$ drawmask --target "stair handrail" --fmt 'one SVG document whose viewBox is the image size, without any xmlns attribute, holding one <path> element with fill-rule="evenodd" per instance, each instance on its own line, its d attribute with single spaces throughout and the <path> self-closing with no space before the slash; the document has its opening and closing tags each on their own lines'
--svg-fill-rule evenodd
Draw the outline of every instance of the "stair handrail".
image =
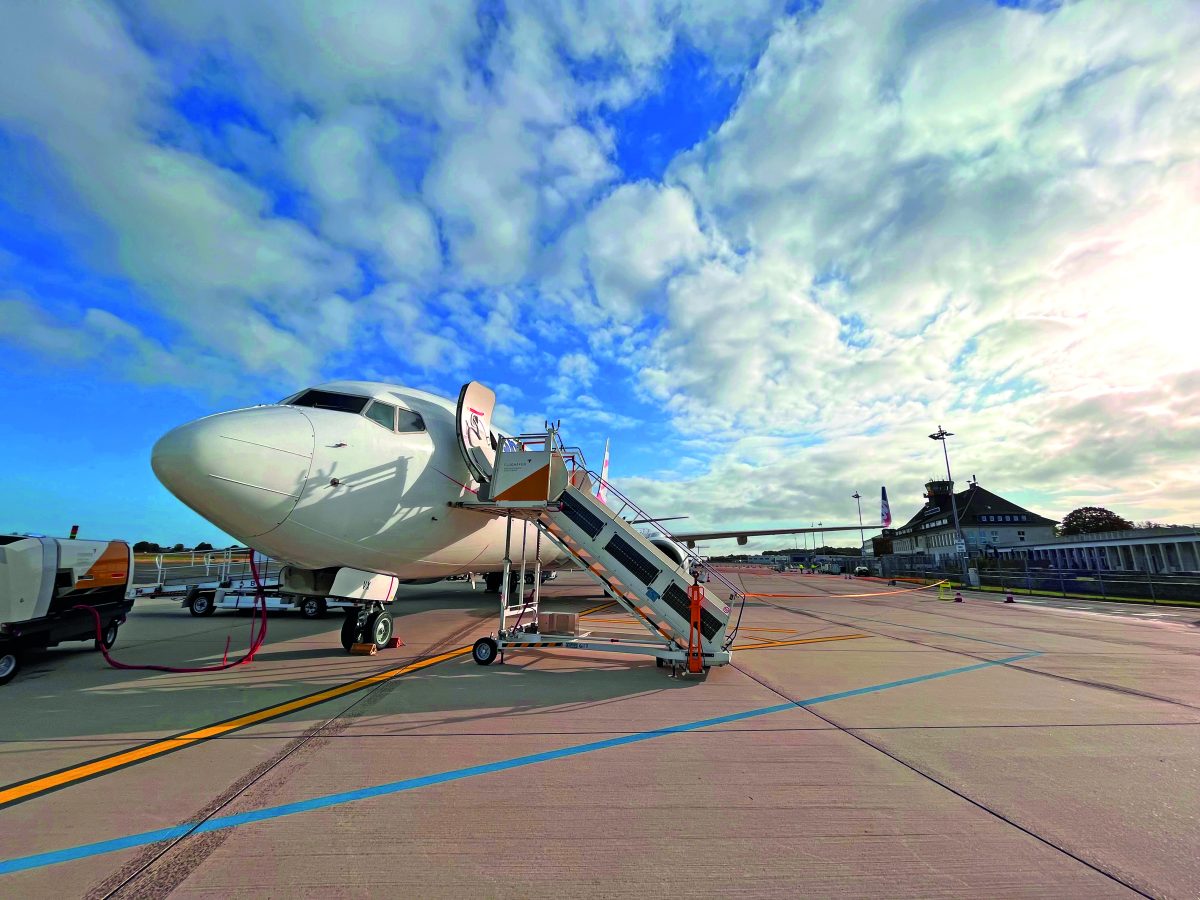
<svg viewBox="0 0 1200 900">
<path fill-rule="evenodd" d="M 618 517 L 625 508 L 632 509 L 638 518 L 646 519 L 663 536 L 677 545 L 686 555 L 692 565 L 687 566 L 690 572 L 693 567 L 701 569 L 728 588 L 732 593 L 730 600 L 739 595 L 744 598 L 744 591 L 727 579 L 718 571 L 703 560 L 699 553 L 680 542 L 661 524 L 609 482 L 608 491 L 610 496 L 622 501 L 622 509 L 614 513 L 614 517 Z M 591 470 L 585 470 L 597 484 L 600 480 L 599 474 Z"/>
</svg>

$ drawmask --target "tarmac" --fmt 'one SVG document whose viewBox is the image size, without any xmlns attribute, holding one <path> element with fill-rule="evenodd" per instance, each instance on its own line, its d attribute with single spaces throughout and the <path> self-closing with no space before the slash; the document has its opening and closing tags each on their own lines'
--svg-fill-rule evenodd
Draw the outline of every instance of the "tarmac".
<svg viewBox="0 0 1200 900">
<path fill-rule="evenodd" d="M 542 896 L 886 896 L 891 897 L 1198 896 L 1200 878 L 1200 610 L 1130 607 L 964 593 L 964 603 L 939 601 L 935 591 L 869 579 L 789 575 L 745 569 L 729 571 L 754 596 L 746 604 L 732 664 L 700 678 L 675 678 L 642 657 L 561 650 L 513 653 L 489 668 L 471 662 L 469 645 L 495 627 L 498 599 L 461 583 L 405 588 L 393 609 L 404 646 L 372 657 L 348 656 L 337 642 L 338 617 L 309 622 L 294 614 L 271 615 L 267 643 L 252 664 L 215 675 L 114 671 L 86 644 L 64 645 L 33 658 L 0 697 L 0 897 Z M 125 662 L 204 665 L 246 646 L 252 619 L 231 614 L 194 619 L 176 601 L 141 599 L 112 651 Z M 598 628 L 620 628 L 621 615 L 578 572 L 547 584 L 543 607 L 579 611 Z"/>
</svg>

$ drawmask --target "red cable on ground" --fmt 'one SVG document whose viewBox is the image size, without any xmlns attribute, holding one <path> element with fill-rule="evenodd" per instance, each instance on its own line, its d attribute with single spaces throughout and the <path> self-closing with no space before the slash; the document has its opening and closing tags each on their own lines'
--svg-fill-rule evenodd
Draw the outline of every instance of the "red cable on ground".
<svg viewBox="0 0 1200 900">
<path fill-rule="evenodd" d="M 103 643 L 101 619 L 97 610 L 92 606 L 85 604 L 77 604 L 72 608 L 86 610 L 91 613 L 95 621 L 97 645 L 106 661 L 111 667 L 121 670 L 145 670 L 187 674 L 223 671 L 253 661 L 254 656 L 264 643 L 267 632 L 267 613 L 265 593 L 254 558 L 254 551 L 250 550 L 249 562 L 255 585 L 255 611 L 261 613 L 261 629 L 255 634 L 252 626 L 252 641 L 247 653 L 242 657 L 232 662 L 227 661 L 231 636 L 227 636 L 226 645 L 222 663 L 217 665 L 202 667 L 174 667 L 159 665 L 135 665 L 123 663 L 112 657 Z M 255 624 L 260 620 L 256 615 Z"/>
</svg>

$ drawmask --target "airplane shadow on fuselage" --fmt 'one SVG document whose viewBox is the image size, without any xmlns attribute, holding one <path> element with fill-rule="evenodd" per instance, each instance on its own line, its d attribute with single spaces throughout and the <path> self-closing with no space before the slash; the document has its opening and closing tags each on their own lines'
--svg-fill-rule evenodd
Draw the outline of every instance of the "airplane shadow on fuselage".
<svg viewBox="0 0 1200 900">
<path fill-rule="evenodd" d="M 350 472 L 336 462 L 310 473 L 301 507 L 319 502 L 321 520 L 340 523 L 369 520 L 355 540 L 384 534 L 396 526 L 418 518 L 443 519 L 452 516 L 458 517 L 458 526 L 465 535 L 485 527 L 490 520 L 488 516 L 450 508 L 445 503 L 459 499 L 474 499 L 474 495 L 463 491 L 429 462 L 414 479 L 410 472 L 412 456 L 400 456 L 386 463 Z M 405 507 L 404 497 L 442 497 L 437 505 Z"/>
</svg>

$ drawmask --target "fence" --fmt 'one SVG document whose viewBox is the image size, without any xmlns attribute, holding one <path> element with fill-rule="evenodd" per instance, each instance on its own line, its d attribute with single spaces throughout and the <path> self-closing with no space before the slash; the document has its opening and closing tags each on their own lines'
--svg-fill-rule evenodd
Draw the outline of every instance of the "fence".
<svg viewBox="0 0 1200 900">
<path fill-rule="evenodd" d="M 206 583 L 231 583 L 248 582 L 253 579 L 248 552 L 244 550 L 218 550 L 220 551 L 158 554 L 153 557 L 152 563 L 138 563 L 136 582 L 144 583 L 151 580 L 160 590 Z M 276 561 L 258 556 L 255 561 L 261 579 L 266 583 L 277 581 L 282 565 Z"/>
<path fill-rule="evenodd" d="M 1035 594 L 1092 599 L 1123 599 L 1146 600 L 1155 603 L 1162 601 L 1183 601 L 1200 602 L 1200 576 L 1139 573 L 1115 573 L 1110 571 L 1032 567 L 1027 559 L 1001 563 L 993 560 L 974 560 L 971 565 L 977 568 L 981 588 L 1031 595 Z M 967 580 L 961 571 L 948 571 L 928 557 L 881 557 L 884 577 L 913 578 L 928 584 L 943 579 L 960 586 L 967 586 Z"/>
</svg>

